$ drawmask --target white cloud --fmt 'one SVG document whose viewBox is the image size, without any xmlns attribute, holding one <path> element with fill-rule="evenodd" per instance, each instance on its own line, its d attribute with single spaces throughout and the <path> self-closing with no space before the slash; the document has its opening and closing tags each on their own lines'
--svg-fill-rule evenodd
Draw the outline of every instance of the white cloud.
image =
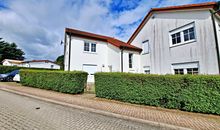
<svg viewBox="0 0 220 130">
<path fill-rule="evenodd" d="M 27 59 L 50 59 L 55 60 L 55 58 L 63 53 L 63 46 L 60 45 L 60 41 L 63 40 L 64 32 L 64 27 L 69 27 L 115 37 L 122 39 L 127 41 L 129 37 L 137 27 L 140 21 L 146 14 L 149 9 L 156 6 L 158 7 L 163 6 L 185 4 L 195 2 L 195 0 L 156 0 L 152 1 L 146 0 L 141 0 L 137 3 L 132 1 L 128 2 L 124 0 L 121 3 L 130 9 L 128 9 L 112 12 L 111 8 L 113 0 L 7 0 L 8 9 L 0 9 L 0 36 L 7 40 L 11 42 L 15 42 L 25 51 Z M 125 8 L 125 6 L 120 7 Z M 1 0 L 0 3 L 1 6 Z"/>
</svg>

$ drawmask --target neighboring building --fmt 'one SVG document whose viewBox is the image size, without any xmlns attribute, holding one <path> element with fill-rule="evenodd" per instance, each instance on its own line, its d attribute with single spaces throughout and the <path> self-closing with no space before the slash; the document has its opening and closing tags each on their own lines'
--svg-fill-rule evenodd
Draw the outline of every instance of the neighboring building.
<svg viewBox="0 0 220 130">
<path fill-rule="evenodd" d="M 128 44 L 143 48 L 143 50 L 140 56 L 140 72 L 143 72 L 155 74 L 219 74 L 220 61 L 219 57 L 220 37 L 220 17 L 218 13 L 213 14 L 219 7 L 216 2 L 210 2 L 208 3 L 197 4 L 178 6 L 169 7 L 161 8 L 155 8 L 150 11 L 144 19 L 140 25 L 131 37 L 128 42 Z"/>
<path fill-rule="evenodd" d="M 220 17 L 218 13 L 215 13 L 219 6 L 217 2 L 210 2 L 208 3 L 196 4 L 152 9 L 147 15 L 127 43 L 118 40 L 113 38 L 67 28 L 65 31 L 65 59 L 64 64 L 65 70 L 83 70 L 89 72 L 90 76 L 97 72 L 115 72 L 119 71 L 124 72 L 130 72 L 152 74 L 220 74 L 220 57 L 219 53 L 220 41 Z"/>
<path fill-rule="evenodd" d="M 60 66 L 51 61 L 47 60 L 40 60 L 24 61 L 14 60 L 8 59 L 6 59 L 2 61 L 2 64 L 5 66 L 14 66 L 23 67 L 34 68 L 38 68 L 53 69 L 60 69 Z"/>
<path fill-rule="evenodd" d="M 67 28 L 65 31 L 66 36 L 65 41 L 64 65 L 64 69 L 69 71 L 76 70 L 81 70 L 85 71 L 89 73 L 88 82 L 93 82 L 93 76 L 95 72 L 117 72 L 121 71 L 128 72 L 138 72 L 140 62 L 138 57 L 139 57 L 141 51 L 143 51 L 139 48 L 125 43 L 119 40 L 115 39 L 111 37 L 104 36 L 90 33 L 72 29 Z M 127 64 L 129 60 L 130 64 Z"/>
<path fill-rule="evenodd" d="M 5 59 L 2 61 L 2 65 L 7 66 L 21 66 L 23 61 L 19 60 Z"/>
<path fill-rule="evenodd" d="M 55 63 L 51 61 L 47 60 L 33 60 L 31 61 L 24 61 L 22 64 L 23 67 L 35 68 L 39 68 L 52 69 L 60 69 L 60 65 L 58 65 Z"/>
</svg>

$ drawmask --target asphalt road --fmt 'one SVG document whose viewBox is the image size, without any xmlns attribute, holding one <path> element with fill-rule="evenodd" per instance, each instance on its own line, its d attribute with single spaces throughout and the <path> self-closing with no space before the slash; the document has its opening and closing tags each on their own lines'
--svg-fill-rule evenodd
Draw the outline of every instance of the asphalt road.
<svg viewBox="0 0 220 130">
<path fill-rule="evenodd" d="M 152 126 L 145 124 L 129 121 L 111 117 L 109 117 L 81 110 L 63 106 L 50 103 L 23 96 L 18 95 L 0 90 L 0 130 L 154 130 L 163 129 L 158 127 Z"/>
</svg>

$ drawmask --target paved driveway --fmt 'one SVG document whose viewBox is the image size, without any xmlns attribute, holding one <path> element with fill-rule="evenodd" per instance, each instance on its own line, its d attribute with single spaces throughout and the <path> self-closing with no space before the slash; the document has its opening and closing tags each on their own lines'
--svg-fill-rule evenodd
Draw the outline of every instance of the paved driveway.
<svg viewBox="0 0 220 130">
<path fill-rule="evenodd" d="M 0 130 L 71 130 L 112 130 L 137 130 L 141 129 L 145 130 L 149 130 L 160 129 L 155 127 L 144 124 L 119 119 L 111 117 L 108 117 L 80 110 L 62 106 L 46 102 L 10 93 L 4 91 L 0 91 Z"/>
</svg>

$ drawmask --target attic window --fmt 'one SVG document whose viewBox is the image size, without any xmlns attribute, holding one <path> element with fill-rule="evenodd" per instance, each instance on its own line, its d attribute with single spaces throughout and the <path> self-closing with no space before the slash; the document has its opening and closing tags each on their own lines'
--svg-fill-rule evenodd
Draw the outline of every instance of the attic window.
<svg viewBox="0 0 220 130">
<path fill-rule="evenodd" d="M 84 42 L 84 51 L 87 52 L 91 52 L 95 53 L 96 51 L 96 43 L 86 42 Z"/>
<path fill-rule="evenodd" d="M 84 42 L 84 51 L 85 51 L 89 52 L 90 48 L 89 50 L 89 43 L 88 42 Z"/>
<path fill-rule="evenodd" d="M 178 28 L 171 31 L 170 30 L 169 36 L 170 34 L 170 45 L 173 46 L 179 45 L 187 43 L 194 42 L 196 41 L 195 28 L 195 24 L 194 22 L 189 24 L 188 24 Z"/>
</svg>

